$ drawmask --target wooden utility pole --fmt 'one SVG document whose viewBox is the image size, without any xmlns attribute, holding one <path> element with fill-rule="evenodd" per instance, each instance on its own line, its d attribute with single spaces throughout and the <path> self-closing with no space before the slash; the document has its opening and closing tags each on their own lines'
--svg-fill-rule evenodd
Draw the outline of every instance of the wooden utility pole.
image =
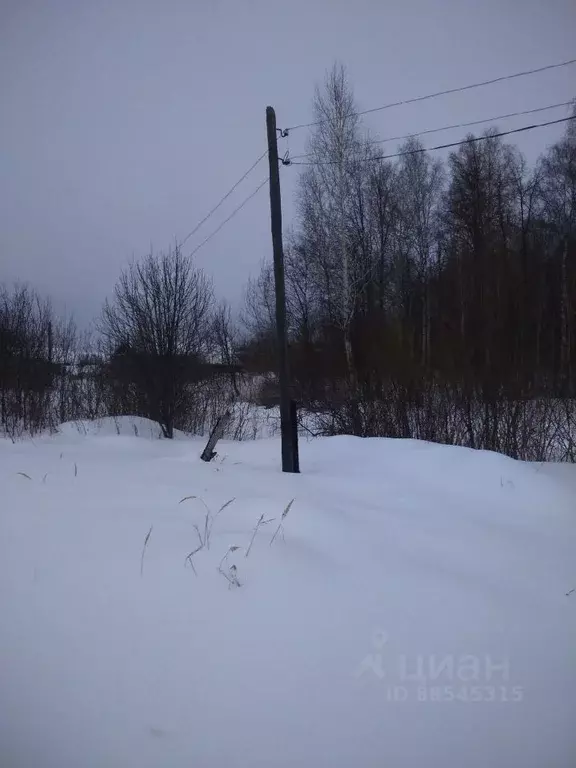
<svg viewBox="0 0 576 768">
<path fill-rule="evenodd" d="M 291 406 L 286 325 L 286 308 L 282 230 L 281 200 L 277 138 L 276 118 L 274 108 L 267 106 L 266 116 L 269 162 L 269 177 L 271 220 L 274 266 L 276 307 L 276 320 L 278 355 L 278 366 L 280 393 L 282 471 L 295 473 L 299 471 L 298 457 L 297 431 L 295 421 L 295 408 Z"/>
</svg>

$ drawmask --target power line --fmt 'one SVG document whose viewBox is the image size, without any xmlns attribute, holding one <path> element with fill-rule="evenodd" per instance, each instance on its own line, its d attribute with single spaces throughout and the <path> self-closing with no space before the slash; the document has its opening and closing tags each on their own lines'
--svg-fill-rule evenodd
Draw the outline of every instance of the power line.
<svg viewBox="0 0 576 768">
<path fill-rule="evenodd" d="M 232 212 L 218 227 L 199 244 L 191 251 L 190 256 L 191 257 L 201 248 L 211 240 L 234 216 L 251 200 L 268 181 L 268 177 L 266 177 L 250 195 L 236 208 Z"/>
<path fill-rule="evenodd" d="M 242 182 L 262 160 L 267 155 L 267 149 L 262 154 L 219 201 L 209 212 L 188 234 L 181 242 L 180 247 L 184 245 L 200 228 L 220 207 L 230 196 Z"/>
<path fill-rule="evenodd" d="M 406 140 L 410 138 L 441 132 L 453 129 L 470 127 L 505 119 L 527 115 L 569 106 L 573 105 L 573 101 L 569 101 L 560 103 L 528 110 L 515 112 L 484 119 L 445 126 L 437 128 L 420 131 L 400 136 L 396 136 L 368 142 L 369 146 L 395 141 Z M 290 159 L 295 160 L 313 156 L 313 153 L 304 153 L 306 154 L 296 155 Z"/>
<path fill-rule="evenodd" d="M 369 158 L 359 158 L 358 162 L 369 162 L 390 159 L 416 154 L 455 147 L 501 137 L 512 134 L 529 131 L 534 129 L 567 122 L 576 119 L 576 114 L 568 117 L 522 127 L 485 136 L 473 137 L 459 141 L 427 148 L 420 148 L 387 155 L 378 156 Z M 314 166 L 327 165 L 334 165 L 340 163 L 338 161 L 301 162 L 289 162 L 290 165 Z"/>
<path fill-rule="evenodd" d="M 365 115 L 399 106 L 422 101 L 442 96 L 465 91 L 501 82 L 531 75 L 554 69 L 571 65 L 576 63 L 576 58 L 573 59 L 532 69 L 462 86 L 444 90 L 425 95 L 391 103 L 381 106 L 361 111 L 349 113 L 348 117 Z M 286 130 L 292 131 L 304 128 L 316 126 L 328 121 L 326 120 L 321 120 L 303 124 L 295 125 Z"/>
</svg>

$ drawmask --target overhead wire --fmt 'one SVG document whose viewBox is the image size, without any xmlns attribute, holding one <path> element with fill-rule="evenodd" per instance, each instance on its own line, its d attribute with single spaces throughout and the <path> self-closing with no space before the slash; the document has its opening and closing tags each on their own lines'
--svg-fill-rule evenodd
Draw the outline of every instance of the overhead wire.
<svg viewBox="0 0 576 768">
<path fill-rule="evenodd" d="M 389 103 L 381 106 L 360 111 L 351 112 L 347 117 L 352 116 L 360 116 L 404 105 L 418 102 L 443 96 L 466 91 L 494 84 L 505 81 L 528 76 L 551 70 L 576 64 L 576 58 L 531 69 L 461 86 L 443 90 L 420 96 Z M 292 131 L 324 124 L 327 120 L 322 119 L 289 127 L 285 130 Z"/>
<path fill-rule="evenodd" d="M 252 193 L 245 198 L 241 204 L 237 206 L 227 218 L 209 235 L 191 251 L 190 256 L 191 257 L 214 237 L 236 214 L 240 212 L 244 207 L 260 190 L 268 181 L 269 177 L 267 176 L 256 188 Z"/>
<path fill-rule="evenodd" d="M 180 247 L 184 245 L 202 226 L 207 221 L 211 218 L 211 217 L 232 194 L 237 188 L 246 178 L 263 159 L 267 154 L 268 150 L 265 150 L 242 176 L 235 183 L 213 208 L 206 215 L 186 236 L 180 243 Z"/>
<path fill-rule="evenodd" d="M 542 107 L 495 116 L 488 118 L 455 124 L 445 126 L 411 133 L 403 135 L 390 137 L 367 142 L 369 146 L 387 143 L 394 141 L 399 141 L 445 131 L 470 127 L 493 122 L 514 117 L 518 117 L 570 106 L 575 102 L 567 101 Z M 313 156 L 313 152 L 291 156 L 292 161 Z"/>
<path fill-rule="evenodd" d="M 564 61 L 487 80 L 395 102 L 369 109 L 351 113 L 350 115 L 360 116 L 399 106 L 468 90 L 575 64 L 576 59 Z M 378 144 L 415 137 L 457 128 L 462 128 L 512 117 L 530 114 L 569 105 L 571 101 L 499 116 L 492 118 L 430 129 L 416 133 L 374 141 L 370 144 Z M 265 150 L 223 196 L 180 242 L 181 247 L 206 223 L 264 158 L 269 151 Z M 260 190 L 269 181 L 267 176 L 250 195 L 209 235 L 190 252 L 191 257 L 213 238 Z M 423 148 L 365 159 L 371 161 L 389 159 L 405 155 L 454 147 L 467 143 L 484 140 L 491 137 L 475 137 L 461 141 L 449 143 L 428 148 Z M 526 131 L 571 120 L 573 116 L 567 118 L 523 127 L 491 135 L 493 138 Z M 299 158 L 311 157 L 309 153 L 283 160 L 283 164 L 302 165 L 334 164 L 330 161 L 322 162 L 298 162 Z M 293 126 L 283 132 L 286 136 L 291 131 L 323 124 L 327 120 L 320 120 Z"/>
<path fill-rule="evenodd" d="M 486 136 L 472 137 L 462 140 L 426 148 L 425 147 L 409 150 L 387 155 L 378 156 L 367 158 L 358 158 L 357 162 L 368 162 L 385 160 L 432 151 L 451 148 L 467 144 L 475 143 L 518 133 L 525 132 L 535 129 L 567 122 L 576 119 L 576 115 L 572 115 L 561 119 L 539 123 L 505 131 L 490 134 Z M 339 161 L 327 161 L 307 162 L 291 161 L 290 165 L 314 166 L 331 165 L 339 164 Z"/>
</svg>

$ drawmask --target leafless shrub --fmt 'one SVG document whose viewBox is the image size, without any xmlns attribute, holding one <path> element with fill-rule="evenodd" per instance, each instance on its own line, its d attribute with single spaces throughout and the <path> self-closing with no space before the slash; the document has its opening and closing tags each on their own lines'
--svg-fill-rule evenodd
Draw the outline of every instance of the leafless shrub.
<svg viewBox="0 0 576 768">
<path fill-rule="evenodd" d="M 211 352 L 211 306 L 213 302 L 212 286 L 201 270 L 194 268 L 178 248 L 166 254 L 150 255 L 141 262 L 134 262 L 122 273 L 115 289 L 113 299 L 104 304 L 100 326 L 101 333 L 108 344 L 108 359 L 105 374 L 112 400 L 121 411 L 147 416 L 161 424 L 165 437 L 172 438 L 175 426 L 190 407 L 194 383 L 204 378 L 206 357 Z"/>
</svg>

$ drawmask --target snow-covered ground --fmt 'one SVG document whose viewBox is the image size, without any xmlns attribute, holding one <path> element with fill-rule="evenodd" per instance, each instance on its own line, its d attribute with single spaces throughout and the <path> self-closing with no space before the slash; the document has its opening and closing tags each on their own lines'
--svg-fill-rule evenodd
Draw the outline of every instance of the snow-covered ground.
<svg viewBox="0 0 576 768">
<path fill-rule="evenodd" d="M 576 764 L 576 591 L 576 475 L 576 468 L 525 464 L 494 454 L 418 442 L 338 437 L 301 442 L 301 476 L 280 473 L 278 439 L 218 444 L 219 455 L 209 466 L 198 459 L 203 440 L 162 441 L 149 423 L 141 420 L 120 425 L 65 426 L 58 435 L 20 442 L 0 441 L 0 761 L 2 768 L 328 767 L 573 768 Z"/>
</svg>

